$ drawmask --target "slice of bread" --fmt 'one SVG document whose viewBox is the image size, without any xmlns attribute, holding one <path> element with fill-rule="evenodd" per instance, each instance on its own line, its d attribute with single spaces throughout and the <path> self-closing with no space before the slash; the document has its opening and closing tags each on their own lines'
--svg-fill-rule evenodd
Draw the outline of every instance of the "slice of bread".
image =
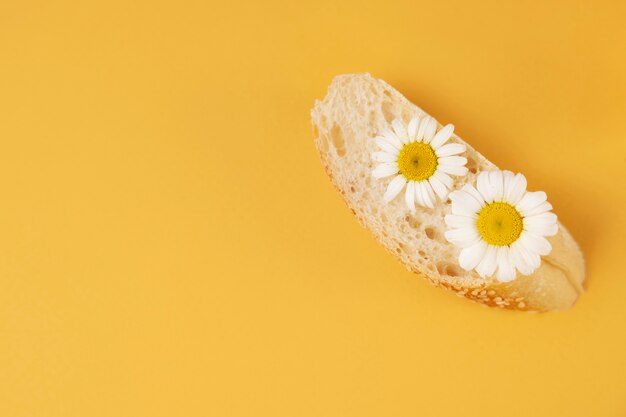
<svg viewBox="0 0 626 417">
<path fill-rule="evenodd" d="M 474 271 L 467 272 L 458 266 L 459 248 L 446 241 L 444 216 L 450 213 L 450 201 L 440 202 L 432 209 L 418 207 L 416 213 L 411 214 L 404 203 L 404 199 L 399 197 L 388 203 L 384 202 L 383 195 L 390 178 L 379 180 L 372 178 L 371 172 L 375 165 L 370 154 L 378 150 L 373 138 L 396 117 L 407 123 L 413 115 L 425 115 L 423 111 L 382 80 L 375 79 L 368 74 L 352 74 L 335 77 L 324 99 L 316 102 L 311 114 L 315 143 L 328 176 L 360 223 L 370 231 L 382 245 L 411 271 L 425 276 L 432 284 L 452 290 L 457 294 L 487 305 L 520 310 L 546 311 L 569 308 L 583 291 L 584 261 L 580 249 L 568 231 L 560 223 L 558 235 L 548 238 L 553 248 L 550 254 L 542 258 L 541 266 L 530 276 L 519 275 L 512 282 L 502 283 L 493 278 L 482 278 Z M 475 184 L 476 174 L 481 171 L 498 168 L 457 136 L 453 135 L 450 141 L 466 144 L 469 174 L 464 177 L 454 177 L 454 189 L 458 189 L 467 183 Z"/>
</svg>

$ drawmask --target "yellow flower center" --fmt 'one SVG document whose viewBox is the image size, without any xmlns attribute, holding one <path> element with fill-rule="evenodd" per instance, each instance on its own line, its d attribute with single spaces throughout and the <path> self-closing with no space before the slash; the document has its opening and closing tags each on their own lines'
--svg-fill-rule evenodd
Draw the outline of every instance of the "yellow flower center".
<svg viewBox="0 0 626 417">
<path fill-rule="evenodd" d="M 438 159 L 432 147 L 428 144 L 421 142 L 412 142 L 404 146 L 400 151 L 398 157 L 398 167 L 401 174 L 409 180 L 418 181 L 424 180 L 430 178 L 434 173 L 438 165 Z"/>
<path fill-rule="evenodd" d="M 477 228 L 482 238 L 489 244 L 497 246 L 508 246 L 518 239 L 523 229 L 523 220 L 517 209 L 508 203 L 498 202 L 494 202 L 487 205 L 478 213 Z"/>
</svg>

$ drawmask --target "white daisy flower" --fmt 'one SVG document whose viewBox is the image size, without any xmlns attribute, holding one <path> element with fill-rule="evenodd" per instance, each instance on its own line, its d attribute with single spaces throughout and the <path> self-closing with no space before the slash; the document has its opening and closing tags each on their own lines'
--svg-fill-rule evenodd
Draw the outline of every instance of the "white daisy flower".
<svg viewBox="0 0 626 417">
<path fill-rule="evenodd" d="M 421 119 L 415 115 L 406 127 L 398 118 L 392 121 L 393 130 L 383 129 L 381 133 L 375 140 L 381 151 L 372 154 L 373 159 L 381 163 L 371 172 L 375 178 L 383 178 L 395 176 L 390 182 L 384 195 L 384 200 L 388 202 L 394 199 L 406 186 L 405 199 L 407 206 L 411 211 L 415 211 L 415 203 L 426 207 L 433 208 L 436 201 L 435 193 L 443 202 L 453 184 L 453 180 L 449 175 L 462 176 L 467 174 L 468 170 L 465 166 L 467 159 L 458 155 L 466 150 L 465 145 L 457 143 L 446 144 L 453 132 L 455 126 L 448 124 L 437 132 L 437 123 L 433 117 L 426 116 Z"/>
<path fill-rule="evenodd" d="M 525 275 L 531 275 L 540 265 L 540 256 L 548 255 L 552 248 L 544 236 L 553 236 L 558 232 L 557 216 L 549 211 L 553 208 L 546 200 L 546 192 L 526 192 L 527 181 L 522 174 L 514 175 L 511 171 L 499 171 L 480 172 L 477 178 L 477 189 L 468 184 L 461 189 L 450 193 L 452 214 L 445 217 L 445 222 L 450 228 L 445 234 L 446 239 L 462 249 L 459 258 L 459 266 L 468 271 L 475 269 L 483 278 L 495 275 L 499 281 L 507 282 L 516 278 L 516 270 Z"/>
</svg>

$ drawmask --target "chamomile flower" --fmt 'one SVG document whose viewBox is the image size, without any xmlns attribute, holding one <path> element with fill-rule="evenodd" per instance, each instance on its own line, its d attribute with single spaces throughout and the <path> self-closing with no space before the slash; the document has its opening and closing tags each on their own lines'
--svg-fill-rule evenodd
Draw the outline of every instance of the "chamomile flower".
<svg viewBox="0 0 626 417">
<path fill-rule="evenodd" d="M 477 178 L 476 188 L 468 184 L 461 189 L 450 193 L 452 214 L 445 217 L 445 221 L 450 229 L 445 232 L 446 239 L 462 249 L 459 258 L 459 266 L 468 271 L 475 269 L 482 277 L 496 276 L 499 281 L 507 282 L 516 278 L 516 270 L 525 275 L 531 275 L 540 265 L 542 256 L 548 255 L 553 247 L 544 237 L 555 235 L 558 231 L 557 216 L 550 212 L 552 206 L 547 201 L 545 192 L 526 192 L 527 180 L 521 173 L 516 175 L 509 171 L 490 171 L 480 173 Z"/>
<path fill-rule="evenodd" d="M 384 178 L 394 176 L 388 185 L 383 199 L 387 202 L 393 200 L 406 186 L 405 201 L 409 210 L 414 211 L 416 203 L 421 206 L 433 208 L 436 202 L 435 193 L 442 201 L 447 197 L 448 191 L 453 186 L 453 181 L 450 175 L 463 176 L 467 174 L 468 170 L 465 166 L 467 162 L 466 158 L 458 155 L 466 150 L 465 145 L 458 143 L 446 143 L 450 138 L 455 127 L 449 124 L 437 131 L 437 121 L 428 115 L 422 118 L 415 116 L 410 121 L 407 126 L 397 118 L 391 122 L 393 130 L 383 129 L 380 136 L 374 138 L 381 151 L 373 153 L 374 160 L 380 163 L 371 173 L 376 178 Z"/>
</svg>

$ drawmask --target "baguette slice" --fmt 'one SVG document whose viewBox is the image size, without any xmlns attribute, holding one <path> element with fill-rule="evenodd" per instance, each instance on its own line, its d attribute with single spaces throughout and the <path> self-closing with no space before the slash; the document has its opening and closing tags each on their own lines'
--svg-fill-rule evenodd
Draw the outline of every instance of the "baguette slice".
<svg viewBox="0 0 626 417">
<path fill-rule="evenodd" d="M 559 234 L 548 238 L 553 248 L 550 254 L 542 258 L 541 266 L 530 276 L 519 275 L 510 283 L 502 283 L 493 278 L 482 278 L 474 271 L 466 271 L 458 266 L 459 249 L 444 238 L 445 225 L 444 216 L 450 213 L 450 201 L 440 202 L 432 209 L 418 207 L 416 213 L 411 215 L 400 196 L 389 203 L 383 202 L 383 195 L 390 178 L 379 180 L 372 178 L 371 171 L 375 167 L 370 154 L 378 150 L 373 139 L 383 127 L 389 127 L 392 120 L 397 117 L 407 123 L 413 115 L 426 113 L 386 83 L 367 74 L 349 74 L 335 77 L 324 99 L 316 102 L 311 113 L 315 143 L 327 174 L 361 224 L 368 229 L 385 248 L 405 265 L 407 269 L 424 276 L 432 284 L 452 290 L 459 295 L 489 306 L 519 310 L 544 311 L 570 308 L 583 291 L 584 263 L 581 251 L 569 232 L 559 223 Z M 464 177 L 453 177 L 455 181 L 453 189 L 459 189 L 466 183 L 474 184 L 477 172 L 496 169 L 495 165 L 454 134 L 449 141 L 466 144 L 469 174 Z"/>
</svg>

